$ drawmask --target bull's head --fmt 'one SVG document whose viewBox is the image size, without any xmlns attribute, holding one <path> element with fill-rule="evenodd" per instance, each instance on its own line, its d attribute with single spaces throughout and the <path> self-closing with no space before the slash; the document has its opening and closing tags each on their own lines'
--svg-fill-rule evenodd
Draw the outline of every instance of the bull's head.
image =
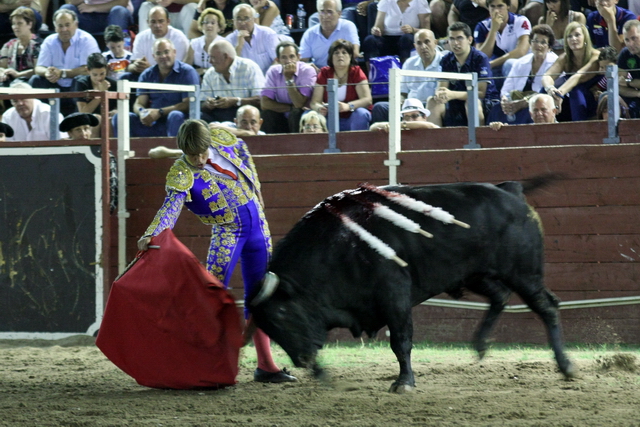
<svg viewBox="0 0 640 427">
<path fill-rule="evenodd" d="M 262 286 L 255 296 L 249 300 L 252 316 L 256 326 L 262 329 L 266 334 L 283 348 L 297 367 L 313 368 L 317 369 L 315 361 L 318 349 L 322 347 L 326 336 L 326 327 L 318 310 L 314 310 L 314 300 L 297 284 L 286 278 L 279 278 L 274 272 L 268 272 L 262 282 Z"/>
</svg>

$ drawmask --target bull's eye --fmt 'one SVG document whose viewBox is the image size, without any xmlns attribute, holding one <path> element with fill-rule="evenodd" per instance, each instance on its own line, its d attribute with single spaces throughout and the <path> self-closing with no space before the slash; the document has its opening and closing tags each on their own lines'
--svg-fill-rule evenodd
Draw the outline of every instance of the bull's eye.
<svg viewBox="0 0 640 427">
<path fill-rule="evenodd" d="M 286 316 L 287 310 L 284 306 L 279 306 L 277 310 L 276 315 L 279 318 L 283 318 Z"/>
</svg>

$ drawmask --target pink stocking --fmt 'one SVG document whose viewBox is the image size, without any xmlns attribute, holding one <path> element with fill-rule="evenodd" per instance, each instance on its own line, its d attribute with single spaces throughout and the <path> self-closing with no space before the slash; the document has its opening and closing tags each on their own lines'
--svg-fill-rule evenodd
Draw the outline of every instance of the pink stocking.
<svg viewBox="0 0 640 427">
<path fill-rule="evenodd" d="M 279 369 L 273 360 L 271 352 L 270 344 L 270 340 L 268 336 L 260 329 L 256 329 L 253 335 L 253 339 L 257 354 L 258 364 L 258 368 L 268 372 L 278 372 Z"/>
</svg>

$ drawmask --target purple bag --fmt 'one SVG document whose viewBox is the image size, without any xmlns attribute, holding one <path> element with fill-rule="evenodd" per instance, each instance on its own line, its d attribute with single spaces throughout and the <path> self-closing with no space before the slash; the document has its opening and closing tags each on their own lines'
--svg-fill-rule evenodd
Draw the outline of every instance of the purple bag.
<svg viewBox="0 0 640 427">
<path fill-rule="evenodd" d="M 379 57 L 370 58 L 369 82 L 371 86 L 371 90 L 372 96 L 386 96 L 389 92 L 389 70 L 393 68 L 401 68 L 400 59 L 396 56 L 383 56 Z"/>
</svg>

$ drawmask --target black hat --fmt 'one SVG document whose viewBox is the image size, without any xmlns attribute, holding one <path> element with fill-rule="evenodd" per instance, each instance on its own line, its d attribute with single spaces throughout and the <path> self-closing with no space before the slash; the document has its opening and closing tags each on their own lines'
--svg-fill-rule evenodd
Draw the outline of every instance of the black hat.
<svg viewBox="0 0 640 427">
<path fill-rule="evenodd" d="M 14 136 L 14 132 L 13 128 L 9 125 L 5 123 L 0 122 L 0 133 L 4 133 L 6 137 L 10 137 L 9 138 Z"/>
<path fill-rule="evenodd" d="M 89 125 L 93 127 L 97 126 L 99 122 L 97 118 L 93 114 L 81 113 L 72 113 L 65 118 L 59 125 L 59 130 L 62 132 L 68 132 L 77 127 L 85 125 Z"/>
</svg>

